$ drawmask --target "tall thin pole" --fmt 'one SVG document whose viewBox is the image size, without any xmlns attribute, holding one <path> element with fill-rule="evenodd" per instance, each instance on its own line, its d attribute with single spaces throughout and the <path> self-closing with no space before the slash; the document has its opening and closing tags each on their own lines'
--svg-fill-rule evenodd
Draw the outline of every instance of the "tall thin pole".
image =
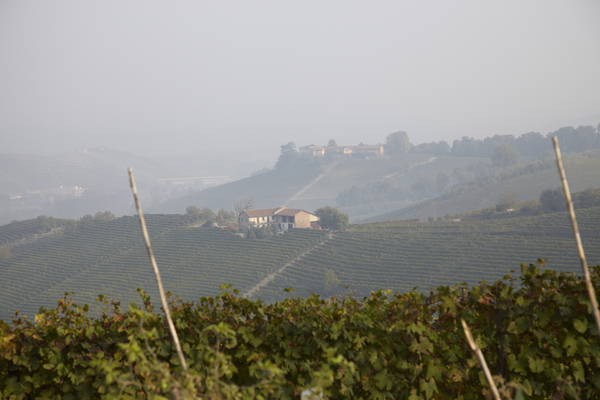
<svg viewBox="0 0 600 400">
<path fill-rule="evenodd" d="M 553 142 L 557 160 L 557 166 L 563 186 L 567 205 L 569 211 L 571 223 L 581 264 L 592 309 L 599 335 L 600 335 L 600 314 L 594 288 L 592 284 L 590 275 L 582 244 L 570 193 L 563 165 L 557 137 L 553 136 Z"/>
<path fill-rule="evenodd" d="M 468 342 L 471 348 L 475 353 L 477 357 L 481 367 L 487 380 L 493 395 L 496 400 L 501 400 L 499 392 L 496 386 L 481 350 L 474 340 L 472 336 L 471 332 L 465 320 L 461 318 L 461 323 L 463 327 L 464 332 Z"/>
<path fill-rule="evenodd" d="M 128 168 L 130 180 L 135 202 L 141 225 L 143 234 L 150 259 L 156 279 L 162 305 L 168 324 L 171 336 L 176 348 L 180 363 L 185 372 L 188 370 L 175 327 L 172 320 L 163 287 L 159 271 L 152 249 L 144 217 L 141 208 L 138 197 L 132 169 Z"/>
</svg>

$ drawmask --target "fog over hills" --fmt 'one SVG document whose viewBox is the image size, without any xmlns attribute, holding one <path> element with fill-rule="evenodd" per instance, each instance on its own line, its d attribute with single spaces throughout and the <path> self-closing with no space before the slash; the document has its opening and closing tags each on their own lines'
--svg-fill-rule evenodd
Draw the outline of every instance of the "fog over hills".
<svg viewBox="0 0 600 400">
<path fill-rule="evenodd" d="M 332 138 L 343 144 L 378 143 L 389 133 L 405 129 L 415 143 L 511 133 L 517 135 L 535 130 L 544 134 L 561 126 L 598 124 L 600 79 L 597 69 L 600 64 L 600 25 L 596 24 L 600 9 L 598 1 L 563 2 L 557 0 L 489 3 L 467 0 L 449 2 L 324 3 L 312 1 L 295 4 L 261 1 L 250 4 L 133 2 L 21 1 L 5 0 L 0 5 L 0 153 L 50 155 L 103 146 L 141 156 L 188 156 L 200 151 L 249 151 L 267 158 L 267 164 L 273 165 L 280 145 L 293 140 L 297 145 L 322 144 Z"/>
<path fill-rule="evenodd" d="M 252 4 L 129 2 L 84 3 L 71 0 L 22 2 L 9 0 L 0 3 L 0 182 L 0 195 L 13 197 L 1 201 L 0 223 L 44 213 L 73 218 L 108 209 L 119 215 L 131 213 L 131 197 L 127 193 L 126 167 L 131 166 L 138 178 L 144 207 L 158 210 L 160 204 L 273 167 L 282 145 L 293 141 L 297 146 L 324 145 L 331 139 L 342 145 L 383 143 L 391 132 L 406 131 L 414 144 L 457 140 L 539 132 L 543 135 L 565 126 L 596 126 L 600 120 L 600 46 L 599 3 L 595 1 L 568 3 L 556 0 L 490 4 L 469 0 L 428 3 L 367 3 L 356 1 L 326 4 L 310 1 L 295 5 L 262 0 Z M 363 188 L 394 173 L 396 188 L 409 188 L 420 175 L 433 174 L 441 159 L 409 173 L 386 172 L 381 176 L 343 178 L 344 164 L 332 167 L 331 174 L 300 193 L 264 197 L 309 209 L 335 201 L 340 192 L 354 187 Z M 261 197 L 255 188 L 206 205 L 229 208 L 233 197 Z M 365 204 L 346 210 L 360 218 L 385 210 L 363 208 Z M 421 199 L 406 197 L 388 200 L 390 210 Z M 468 167 L 468 162 L 446 168 Z"/>
</svg>

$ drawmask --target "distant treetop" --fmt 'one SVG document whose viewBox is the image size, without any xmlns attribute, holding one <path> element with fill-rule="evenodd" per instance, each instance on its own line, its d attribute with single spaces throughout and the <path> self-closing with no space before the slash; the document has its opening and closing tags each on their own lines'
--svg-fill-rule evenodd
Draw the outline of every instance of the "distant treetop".
<svg viewBox="0 0 600 400">
<path fill-rule="evenodd" d="M 398 154 L 403 154 L 409 151 L 411 146 L 408 135 L 405 131 L 399 131 L 389 134 L 386 138 L 386 143 L 385 141 L 386 149 L 386 153 L 391 155 Z"/>
</svg>

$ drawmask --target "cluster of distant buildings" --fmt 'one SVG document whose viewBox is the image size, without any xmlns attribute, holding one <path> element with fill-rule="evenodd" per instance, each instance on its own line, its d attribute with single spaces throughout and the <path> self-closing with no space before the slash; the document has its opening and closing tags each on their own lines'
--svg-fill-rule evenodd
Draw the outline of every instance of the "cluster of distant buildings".
<svg viewBox="0 0 600 400">
<path fill-rule="evenodd" d="M 55 201 L 55 197 L 62 198 L 72 198 L 81 197 L 84 193 L 86 189 L 79 186 L 68 187 L 60 186 L 59 188 L 55 188 L 33 191 L 28 191 L 25 193 L 15 195 L 11 195 L 9 198 L 11 203 L 14 204 L 51 203 Z"/>
<path fill-rule="evenodd" d="M 313 156 L 323 156 L 327 153 L 330 153 L 338 155 L 350 155 L 360 153 L 377 156 L 384 155 L 384 145 L 368 145 L 346 146 L 319 146 L 312 144 L 299 148 L 299 154 L 307 154 Z"/>
</svg>

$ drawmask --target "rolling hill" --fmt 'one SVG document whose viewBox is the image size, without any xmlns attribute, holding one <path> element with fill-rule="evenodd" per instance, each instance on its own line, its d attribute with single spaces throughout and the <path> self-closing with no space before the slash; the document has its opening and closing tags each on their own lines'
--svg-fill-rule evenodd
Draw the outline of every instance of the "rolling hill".
<svg viewBox="0 0 600 400">
<path fill-rule="evenodd" d="M 483 158 L 445 156 L 437 157 L 427 154 L 404 154 L 396 156 L 382 156 L 365 159 L 347 156 L 334 158 L 328 163 L 308 163 L 289 169 L 277 169 L 191 194 L 177 199 L 170 200 L 148 210 L 154 213 L 183 213 L 188 205 L 218 209 L 222 207 L 229 210 L 236 199 L 253 197 L 255 201 L 254 208 L 266 208 L 284 205 L 309 211 L 328 205 L 336 206 L 335 200 L 339 193 L 356 185 L 361 187 L 394 176 L 400 186 L 408 187 L 423 175 L 436 175 L 440 172 L 448 172 L 457 167 L 463 167 L 481 162 Z M 376 205 L 379 212 L 397 208 L 407 203 L 403 201 L 399 203 Z M 362 215 L 365 211 L 361 209 L 343 208 L 352 218 Z"/>
<path fill-rule="evenodd" d="M 50 157 L 31 155 L 0 155 L 0 224 L 15 220 L 25 220 L 43 214 L 61 218 L 79 218 L 85 215 L 108 210 L 119 216 L 133 213 L 127 168 L 131 167 L 135 174 L 143 204 L 147 206 L 160 203 L 166 199 L 179 197 L 193 190 L 198 190 L 207 185 L 230 181 L 249 175 L 251 171 L 264 167 L 264 161 L 256 160 L 251 153 L 217 152 L 199 152 L 193 155 L 176 157 L 138 157 L 125 152 L 112 151 L 102 147 L 93 149 L 83 149 L 79 151 Z"/>
<path fill-rule="evenodd" d="M 475 284 L 482 280 L 496 280 L 524 262 L 534 262 L 539 258 L 548 258 L 547 267 L 563 271 L 578 271 L 579 267 L 567 214 L 563 212 L 536 216 L 491 220 L 454 222 L 449 220 L 432 223 L 411 223 L 401 221 L 355 225 L 345 232 L 294 229 L 267 240 L 247 240 L 226 230 L 198 227 L 203 221 L 197 217 L 186 215 L 147 215 L 154 250 L 166 289 L 188 301 L 217 293 L 221 284 L 230 284 L 253 297 L 273 301 L 288 296 L 282 289 L 295 287 L 294 295 L 305 296 L 312 291 L 327 296 L 340 296 L 352 289 L 362 296 L 375 289 L 409 290 L 416 286 L 425 292 L 434 287 L 462 282 Z M 0 236 L 7 238 L 10 254 L 0 258 L 2 277 L 0 288 L 0 319 L 8 320 L 16 309 L 31 317 L 41 306 L 50 307 L 66 292 L 74 292 L 77 303 L 92 303 L 99 293 L 123 302 L 139 301 L 136 289 L 142 287 L 156 300 L 157 291 L 136 217 L 124 217 L 69 233 L 59 231 L 36 238 L 32 222 L 0 226 Z M 600 207 L 577 210 L 583 242 L 590 265 L 600 264 Z"/>
<path fill-rule="evenodd" d="M 437 216 L 452 215 L 485 208 L 494 207 L 500 197 L 504 192 L 511 191 L 516 195 L 517 201 L 524 202 L 538 199 L 542 191 L 548 188 L 554 189 L 561 184 L 554 159 L 545 159 L 507 171 L 491 175 L 482 176 L 474 180 L 462 183 L 449 189 L 441 196 L 404 207 L 360 219 L 356 223 L 365 223 L 417 218 L 425 220 L 429 217 Z M 597 151 L 592 153 L 577 154 L 564 157 L 564 164 L 571 192 L 578 192 L 588 188 L 600 188 L 600 155 Z"/>
<path fill-rule="evenodd" d="M 366 296 L 373 290 L 383 288 L 405 292 L 417 287 L 422 291 L 428 292 L 431 288 L 463 282 L 473 285 L 482 280 L 493 281 L 501 278 L 512 270 L 518 270 L 521 263 L 535 263 L 539 258 L 548 260 L 545 267 L 561 271 L 580 272 L 580 265 L 567 212 L 561 212 L 532 217 L 503 219 L 487 221 L 461 222 L 446 221 L 431 223 L 403 223 L 399 221 L 389 223 L 357 225 L 345 232 L 338 232 L 321 246 L 316 247 L 308 254 L 296 260 L 282 272 L 275 275 L 268 285 L 255 293 L 255 297 L 268 301 L 280 300 L 291 295 L 284 292 L 284 288 L 291 287 L 295 289 L 293 296 L 305 297 L 313 292 L 326 296 L 341 295 L 351 290 L 356 292 L 358 296 Z M 579 226 L 589 265 L 600 265 L 600 233 L 597 229 L 600 219 L 600 207 L 577 210 Z"/>
<path fill-rule="evenodd" d="M 0 319 L 8 320 L 16 309 L 31 317 L 41 306 L 52 307 L 65 292 L 74 292 L 78 302 L 91 303 L 100 293 L 126 303 L 139 300 L 136 289 L 141 286 L 156 300 L 158 293 L 137 217 L 128 216 L 70 233 L 57 233 L 20 244 L 24 235 L 19 236 L 12 242 L 10 258 L 0 258 L 0 268 L 3 277 L 0 292 Z M 147 215 L 146 220 L 165 288 L 187 300 L 194 300 L 203 295 L 216 294 L 221 284 L 229 283 L 240 289 L 248 287 L 288 261 L 300 252 L 320 241 L 325 231 L 297 230 L 266 240 L 247 240 L 226 230 L 198 227 L 203 221 L 189 215 Z M 11 224 L 0 227 L 0 236 L 11 228 Z M 27 230 L 27 224 L 17 223 L 23 225 L 22 230 Z"/>
</svg>

